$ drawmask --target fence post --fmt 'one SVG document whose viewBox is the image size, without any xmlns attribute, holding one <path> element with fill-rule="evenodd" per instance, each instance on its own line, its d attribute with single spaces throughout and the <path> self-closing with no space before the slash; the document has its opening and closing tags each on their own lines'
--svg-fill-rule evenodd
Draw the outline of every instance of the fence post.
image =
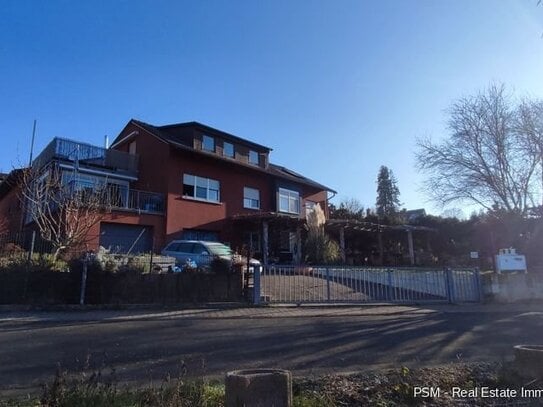
<svg viewBox="0 0 543 407">
<path fill-rule="evenodd" d="M 25 270 L 25 275 L 23 291 L 23 299 L 26 299 L 27 295 L 29 278 L 30 272 L 30 267 L 34 248 L 36 233 L 34 230 L 32 233 L 30 250 L 28 254 L 27 259 Z M 23 240 L 24 242 L 24 238 L 23 236 Z"/>
<path fill-rule="evenodd" d="M 81 283 L 80 292 L 80 305 L 84 305 L 85 301 L 85 297 L 86 285 L 88 266 L 87 261 L 87 254 L 85 254 L 85 256 L 83 260 L 83 266 Z"/>
<path fill-rule="evenodd" d="M 329 269 L 330 268 L 326 267 L 326 273 L 327 291 L 327 300 L 329 303 L 331 298 L 330 291 L 330 274 Z"/>
<path fill-rule="evenodd" d="M 454 283 L 454 278 L 452 269 L 446 267 L 445 272 L 446 277 L 447 291 L 448 299 L 449 303 L 453 303 L 455 302 Z"/>
<path fill-rule="evenodd" d="M 155 239 L 153 235 L 152 240 L 152 245 L 150 255 L 149 273 L 152 273 L 153 271 L 153 253 L 155 249 Z"/>
<path fill-rule="evenodd" d="M 392 279 L 392 275 L 393 271 L 389 269 L 387 269 L 388 279 L 388 287 L 387 294 L 389 298 L 386 300 L 391 301 L 393 301 L 394 293 L 393 287 L 392 283 L 393 283 Z"/>
<path fill-rule="evenodd" d="M 260 303 L 261 295 L 260 288 L 260 275 L 262 266 L 255 266 L 257 265 L 253 266 L 253 304 L 255 305 L 259 305 Z"/>
<path fill-rule="evenodd" d="M 484 294 L 482 278 L 480 271 L 478 267 L 477 266 L 474 270 L 475 277 L 477 289 L 478 289 L 478 300 L 481 304 L 482 303 L 484 298 Z"/>
<path fill-rule="evenodd" d="M 32 259 L 33 254 L 35 246 L 36 231 L 32 231 L 32 233 L 30 249 L 28 256 L 28 261 L 30 262 Z"/>
</svg>

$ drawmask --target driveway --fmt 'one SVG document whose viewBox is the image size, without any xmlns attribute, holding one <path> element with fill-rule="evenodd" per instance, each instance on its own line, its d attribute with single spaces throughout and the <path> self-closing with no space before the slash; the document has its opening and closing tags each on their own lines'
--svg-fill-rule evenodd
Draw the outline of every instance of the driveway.
<svg viewBox="0 0 543 407">
<path fill-rule="evenodd" d="M 0 393 L 15 394 L 37 390 L 42 383 L 50 381 L 58 364 L 69 370 L 103 368 L 105 374 L 114 366 L 118 378 L 123 381 L 138 382 L 161 381 L 167 373 L 174 375 L 221 377 L 226 371 L 242 368 L 270 367 L 289 369 L 296 375 L 318 375 L 335 372 L 348 373 L 363 370 L 407 366 L 435 365 L 459 361 L 501 360 L 512 356 L 511 346 L 522 343 L 543 343 L 543 305 L 523 306 L 426 306 L 422 307 L 392 306 L 234 308 L 230 309 L 210 308 L 186 310 L 80 311 L 54 312 L 0 312 Z"/>
</svg>

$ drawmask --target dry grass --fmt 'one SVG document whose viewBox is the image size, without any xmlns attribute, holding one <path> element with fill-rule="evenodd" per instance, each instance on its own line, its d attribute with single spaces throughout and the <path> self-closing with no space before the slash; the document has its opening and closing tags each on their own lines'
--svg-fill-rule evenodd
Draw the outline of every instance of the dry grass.
<svg viewBox="0 0 543 407">
<path fill-rule="evenodd" d="M 432 406 L 533 406 L 543 405 L 542 401 L 535 399 L 487 399 L 475 398 L 462 400 L 453 398 L 450 393 L 451 387 L 459 387 L 467 390 L 484 386 L 502 389 L 541 388 L 541 382 L 522 380 L 509 365 L 500 363 L 456 363 L 444 366 L 411 370 L 406 367 L 381 372 L 363 373 L 352 375 L 332 375 L 315 378 L 295 379 L 293 384 L 294 396 L 293 407 L 305 407 L 384 406 L 393 407 L 417 405 Z M 182 376 L 173 379 L 168 377 L 158 385 L 151 384 L 138 388 L 128 388 L 117 383 L 114 368 L 106 372 L 100 371 L 72 376 L 59 369 L 53 382 L 44 389 L 41 399 L 0 401 L 0 407 L 84 407 L 88 406 L 109 407 L 161 406 L 172 407 L 219 407 L 224 405 L 224 384 L 217 382 L 209 382 L 204 379 L 188 381 Z M 439 397 L 415 398 L 414 391 L 415 386 L 429 386 L 438 387 L 443 391 Z"/>
</svg>

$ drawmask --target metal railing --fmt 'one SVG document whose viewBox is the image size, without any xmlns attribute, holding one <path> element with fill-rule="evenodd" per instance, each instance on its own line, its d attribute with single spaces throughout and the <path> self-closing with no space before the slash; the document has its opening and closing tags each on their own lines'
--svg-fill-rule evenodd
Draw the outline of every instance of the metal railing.
<svg viewBox="0 0 543 407">
<path fill-rule="evenodd" d="M 271 265 L 262 271 L 260 278 L 260 294 L 263 302 L 274 303 L 324 303 L 359 302 L 366 303 L 377 302 L 408 303 L 431 302 L 477 302 L 481 300 L 480 291 L 479 274 L 477 270 L 468 270 L 401 268 L 381 268 L 333 266 L 327 267 L 283 266 Z"/>
<path fill-rule="evenodd" d="M 138 210 L 136 211 L 155 213 L 164 213 L 165 207 L 164 202 L 165 202 L 163 194 L 156 193 L 131 189 L 128 192 L 128 201 L 125 209 Z"/>
<path fill-rule="evenodd" d="M 78 162 L 79 166 L 86 164 L 111 169 L 124 171 L 131 174 L 137 174 L 138 166 L 138 156 L 117 150 L 107 149 L 89 144 L 57 137 L 53 139 L 35 159 L 33 164 L 40 167 L 48 163 L 54 159 L 60 159 L 73 162 Z"/>
<path fill-rule="evenodd" d="M 72 181 L 68 184 L 71 191 L 91 190 L 95 190 L 99 192 L 102 197 L 104 205 L 119 209 L 130 210 L 149 213 L 164 213 L 165 209 L 165 199 L 163 194 L 153 192 L 131 189 L 126 186 L 112 183 L 105 184 L 99 184 L 80 180 L 76 181 Z"/>
<path fill-rule="evenodd" d="M 104 209 L 111 209 L 133 211 L 140 213 L 159 214 L 164 214 L 165 210 L 165 198 L 164 194 L 157 193 L 132 189 L 122 185 L 110 183 L 105 184 L 81 181 L 71 181 L 66 185 L 61 197 L 57 202 L 47 201 L 43 204 L 48 206 L 50 210 L 56 211 L 59 206 L 72 200 L 78 200 L 72 202 L 79 202 L 81 206 L 90 205 Z M 28 209 L 25 213 L 25 225 L 33 221 L 33 211 Z"/>
</svg>

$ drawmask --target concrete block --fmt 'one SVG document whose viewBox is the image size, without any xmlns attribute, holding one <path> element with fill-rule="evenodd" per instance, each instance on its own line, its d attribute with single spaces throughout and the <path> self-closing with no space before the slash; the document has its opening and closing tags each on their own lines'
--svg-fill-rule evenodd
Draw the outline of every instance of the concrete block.
<svg viewBox="0 0 543 407">
<path fill-rule="evenodd" d="M 225 384 L 226 399 L 225 404 L 226 407 L 292 407 L 292 377 L 290 371 L 275 369 L 253 369 L 251 370 L 239 370 L 226 373 Z"/>
</svg>

